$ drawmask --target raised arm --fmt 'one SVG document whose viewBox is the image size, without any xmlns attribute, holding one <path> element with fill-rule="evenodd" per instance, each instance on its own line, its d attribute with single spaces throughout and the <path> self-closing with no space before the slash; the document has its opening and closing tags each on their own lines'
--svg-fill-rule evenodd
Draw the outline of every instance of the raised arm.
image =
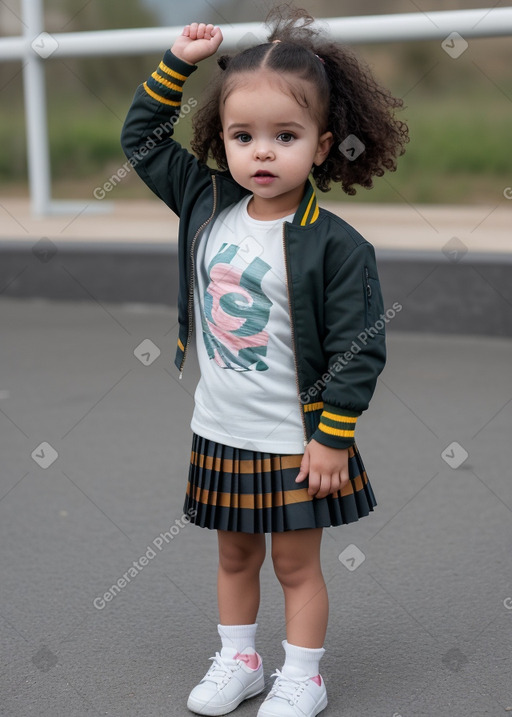
<svg viewBox="0 0 512 717">
<path fill-rule="evenodd" d="M 197 69 L 196 63 L 215 53 L 223 39 L 220 29 L 209 25 L 195 23 L 186 26 L 170 50 L 166 52 L 156 71 L 138 88 L 122 129 L 121 140 L 122 147 L 132 166 L 149 188 L 159 196 L 179 217 L 185 198 L 192 202 L 203 181 L 210 176 L 210 169 L 197 161 L 193 154 L 179 145 L 173 138 L 174 125 L 179 120 L 184 81 Z M 191 97 L 190 103 L 193 107 L 197 102 Z"/>
</svg>

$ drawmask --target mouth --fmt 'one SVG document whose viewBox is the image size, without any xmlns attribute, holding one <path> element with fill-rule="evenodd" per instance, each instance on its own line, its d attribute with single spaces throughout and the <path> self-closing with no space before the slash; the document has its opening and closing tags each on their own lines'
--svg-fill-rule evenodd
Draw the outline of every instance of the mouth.
<svg viewBox="0 0 512 717">
<path fill-rule="evenodd" d="M 269 171 L 263 170 L 258 170 L 253 176 L 253 178 L 257 183 L 262 184 L 266 184 L 271 182 L 277 177 Z"/>
</svg>

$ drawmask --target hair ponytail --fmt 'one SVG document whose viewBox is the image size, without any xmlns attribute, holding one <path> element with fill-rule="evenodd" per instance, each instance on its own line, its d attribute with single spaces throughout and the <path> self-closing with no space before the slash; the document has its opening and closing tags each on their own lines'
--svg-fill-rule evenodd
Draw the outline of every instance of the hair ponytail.
<svg viewBox="0 0 512 717">
<path fill-rule="evenodd" d="M 350 49 L 327 41 L 319 50 L 325 61 L 325 67 L 331 89 L 329 107 L 328 129 L 333 133 L 334 141 L 330 153 L 322 166 L 313 168 L 313 176 L 320 189 L 327 190 L 331 181 L 341 184 L 344 191 L 350 195 L 356 194 L 354 183 L 369 189 L 373 186 L 373 176 L 382 176 L 386 171 L 396 171 L 396 159 L 405 152 L 405 146 L 409 141 L 408 126 L 395 117 L 395 111 L 403 106 L 403 101 L 379 85 L 368 66 L 355 56 Z"/>
<path fill-rule="evenodd" d="M 231 56 L 227 55 L 222 55 L 217 59 L 217 63 L 221 70 L 226 70 L 229 63 L 231 59 Z"/>
</svg>

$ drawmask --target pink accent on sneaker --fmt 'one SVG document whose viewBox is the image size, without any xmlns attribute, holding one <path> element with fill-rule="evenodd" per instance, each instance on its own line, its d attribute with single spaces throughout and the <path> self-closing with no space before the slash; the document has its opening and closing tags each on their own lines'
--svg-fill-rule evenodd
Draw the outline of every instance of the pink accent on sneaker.
<svg viewBox="0 0 512 717">
<path fill-rule="evenodd" d="M 318 686 L 321 686 L 322 680 L 320 674 L 311 678 Z"/>
<path fill-rule="evenodd" d="M 233 656 L 235 660 L 239 659 L 246 663 L 247 666 L 252 670 L 256 670 L 260 667 L 261 663 L 261 659 L 258 653 L 250 654 L 242 654 L 238 652 Z"/>
</svg>

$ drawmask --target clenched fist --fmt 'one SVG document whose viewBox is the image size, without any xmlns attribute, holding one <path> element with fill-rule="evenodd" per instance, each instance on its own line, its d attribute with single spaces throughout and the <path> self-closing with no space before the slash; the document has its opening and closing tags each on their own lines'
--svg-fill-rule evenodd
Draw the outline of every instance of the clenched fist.
<svg viewBox="0 0 512 717">
<path fill-rule="evenodd" d="M 173 45 L 171 49 L 172 53 L 181 60 L 193 65 L 210 56 L 215 54 L 223 39 L 222 33 L 219 27 L 216 27 L 211 24 L 199 23 L 193 23 L 185 26 L 182 32 Z"/>
</svg>

